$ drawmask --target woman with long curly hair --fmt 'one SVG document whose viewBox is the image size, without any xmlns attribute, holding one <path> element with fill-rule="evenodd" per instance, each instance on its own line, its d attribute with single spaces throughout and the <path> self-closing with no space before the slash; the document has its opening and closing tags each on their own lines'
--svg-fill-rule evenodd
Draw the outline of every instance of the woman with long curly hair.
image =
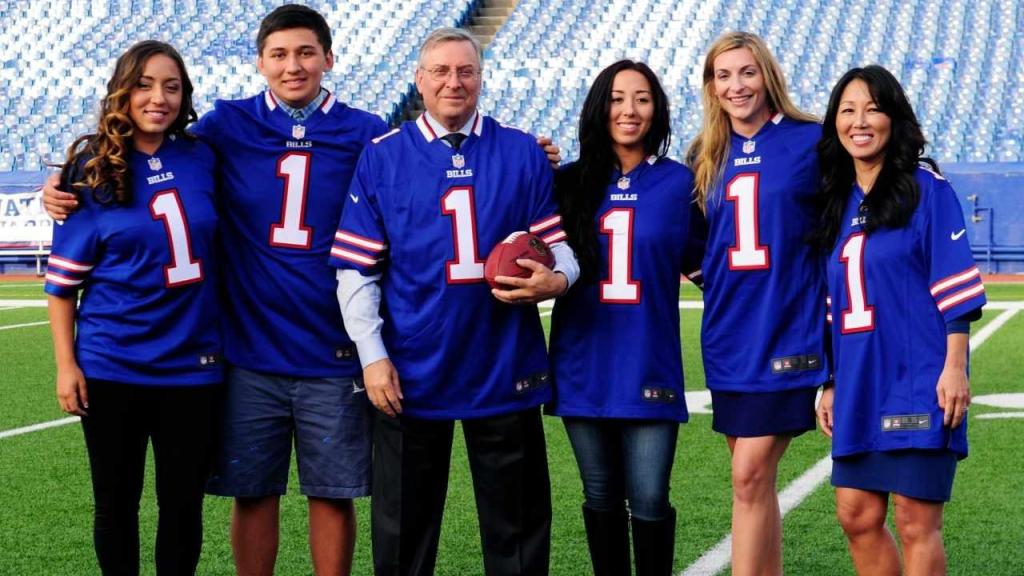
<svg viewBox="0 0 1024 576">
<path fill-rule="evenodd" d="M 814 402 L 817 388 L 829 378 L 825 360 L 824 283 L 815 251 L 804 239 L 817 220 L 813 199 L 818 178 L 815 146 L 821 132 L 815 118 L 799 110 L 788 97 L 782 71 L 762 39 L 748 32 L 729 32 L 714 41 L 704 60 L 702 97 L 704 112 L 702 129 L 689 148 L 686 160 L 695 173 L 697 205 L 707 219 L 708 235 L 703 267 L 705 305 L 702 328 L 702 350 L 707 384 L 713 399 L 713 429 L 725 435 L 732 457 L 732 572 L 737 575 L 782 573 L 781 517 L 776 492 L 777 465 L 793 437 L 815 427 Z"/>
<path fill-rule="evenodd" d="M 942 537 L 943 505 L 950 497 L 957 461 L 967 456 L 966 416 L 970 398 L 967 364 L 969 321 L 978 318 L 986 295 L 967 240 L 963 213 L 953 190 L 932 161 L 922 156 L 926 140 L 904 91 L 890 71 L 876 65 L 849 70 L 832 90 L 819 146 L 824 214 L 814 238 L 826 253 L 835 383 L 822 394 L 817 415 L 824 434 L 831 436 L 837 514 L 858 574 L 899 575 L 900 555 L 886 525 L 889 495 L 894 499 L 896 527 L 902 546 L 906 574 L 945 574 L 946 566 Z"/>
<path fill-rule="evenodd" d="M 604 69 L 594 80 L 579 119 L 580 158 L 558 172 L 555 186 L 564 228 L 581 265 L 581 279 L 554 305 L 550 349 L 555 385 L 555 400 L 548 409 L 562 418 L 576 457 L 584 489 L 583 515 L 594 572 L 598 576 L 630 575 L 630 524 L 637 576 L 666 576 L 672 572 L 676 515 L 668 496 L 679 425 L 687 420 L 680 346 L 678 298 L 680 272 L 699 264 L 699 252 L 691 249 L 690 209 L 694 175 L 685 166 L 665 157 L 670 139 L 669 105 L 657 76 L 644 63 L 622 60 Z M 628 354 L 620 353 L 624 345 L 631 347 Z"/>
<path fill-rule="evenodd" d="M 185 134 L 185 127 L 197 118 L 192 105 L 193 88 L 179 53 L 167 43 L 148 41 L 135 44 L 119 57 L 100 108 L 98 130 L 73 142 L 62 170 L 63 190 L 74 190 L 82 207 L 55 230 L 45 283 L 55 352 L 57 397 L 63 411 L 80 416 L 90 462 L 95 505 L 94 545 L 103 574 L 139 574 L 138 514 L 148 442 L 152 440 L 156 465 L 156 488 L 159 512 L 155 557 L 158 574 L 194 574 L 201 547 L 203 489 L 208 467 L 213 405 L 222 377 L 218 324 L 215 250 L 214 157 L 209 148 Z"/>
</svg>

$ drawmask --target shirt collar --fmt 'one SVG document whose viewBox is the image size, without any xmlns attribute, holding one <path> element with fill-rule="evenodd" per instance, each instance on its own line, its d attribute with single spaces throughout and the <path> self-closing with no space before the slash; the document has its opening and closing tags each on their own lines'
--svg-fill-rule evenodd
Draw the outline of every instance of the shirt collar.
<svg viewBox="0 0 1024 576">
<path fill-rule="evenodd" d="M 324 102 L 330 93 L 322 87 L 315 98 L 308 104 L 301 108 L 295 108 L 290 106 L 278 98 L 274 98 L 279 106 L 291 117 L 297 121 L 301 122 L 309 118 Z"/>
<path fill-rule="evenodd" d="M 435 120 L 426 110 L 423 114 L 425 120 L 433 132 L 440 138 L 452 132 Z M 469 137 L 476 122 L 479 112 L 474 110 L 474 114 L 469 119 L 457 132 Z"/>
</svg>

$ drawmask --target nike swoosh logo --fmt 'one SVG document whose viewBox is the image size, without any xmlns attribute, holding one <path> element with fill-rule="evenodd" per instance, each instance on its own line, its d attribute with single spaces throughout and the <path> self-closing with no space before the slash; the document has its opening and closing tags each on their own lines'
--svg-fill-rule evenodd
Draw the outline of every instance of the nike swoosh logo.
<svg viewBox="0 0 1024 576">
<path fill-rule="evenodd" d="M 962 236 L 965 234 L 966 230 L 962 229 L 961 231 L 957 232 L 952 232 L 950 236 L 953 241 L 957 240 Z"/>
<path fill-rule="evenodd" d="M 353 203 L 358 203 L 359 199 L 359 197 L 355 195 L 351 194 L 349 194 L 350 198 L 352 199 Z"/>
</svg>

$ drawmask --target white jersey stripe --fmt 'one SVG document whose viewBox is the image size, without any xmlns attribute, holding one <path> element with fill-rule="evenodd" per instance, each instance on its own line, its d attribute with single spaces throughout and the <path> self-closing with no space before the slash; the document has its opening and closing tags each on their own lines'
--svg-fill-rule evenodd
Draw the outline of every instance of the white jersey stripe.
<svg viewBox="0 0 1024 576">
<path fill-rule="evenodd" d="M 81 284 L 84 280 L 80 279 L 75 280 L 64 277 L 52 272 L 48 272 L 45 276 L 45 281 L 61 286 L 76 286 Z"/>
<path fill-rule="evenodd" d="M 367 266 L 373 266 L 377 264 L 378 260 L 334 246 L 331 251 L 331 255 L 340 258 L 359 264 Z"/>
<path fill-rule="evenodd" d="M 335 236 L 336 240 L 350 244 L 359 247 L 379 252 L 385 250 L 386 246 L 384 243 L 379 242 L 351 233 L 340 231 L 338 231 Z"/>
<path fill-rule="evenodd" d="M 976 266 L 972 266 L 971 268 L 963 272 L 952 275 L 932 285 L 931 289 L 931 293 L 933 297 L 958 285 L 966 283 L 976 277 L 980 276 L 980 271 Z"/>
<path fill-rule="evenodd" d="M 80 263 L 51 254 L 48 260 L 48 265 L 54 267 L 62 269 L 71 272 L 89 272 L 94 266 L 90 264 Z"/>
<path fill-rule="evenodd" d="M 937 306 L 940 312 L 942 312 L 960 303 L 984 292 L 984 287 L 981 283 L 955 293 L 938 302 Z"/>
<path fill-rule="evenodd" d="M 529 229 L 530 232 L 536 234 L 542 231 L 560 224 L 561 220 L 560 216 L 555 215 L 531 225 Z"/>
</svg>

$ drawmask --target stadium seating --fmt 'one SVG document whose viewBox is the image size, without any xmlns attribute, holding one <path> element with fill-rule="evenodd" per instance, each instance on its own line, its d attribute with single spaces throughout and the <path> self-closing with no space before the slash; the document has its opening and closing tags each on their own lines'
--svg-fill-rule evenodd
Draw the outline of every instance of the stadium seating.
<svg viewBox="0 0 1024 576">
<path fill-rule="evenodd" d="M 483 108 L 493 115 L 537 133 L 550 134 L 565 147 L 565 158 L 576 155 L 575 124 L 589 83 L 601 68 L 623 56 L 647 61 L 661 77 L 673 106 L 675 137 L 671 153 L 678 158 L 699 127 L 701 58 L 708 44 L 723 30 L 741 28 L 760 33 L 774 50 L 787 75 L 790 90 L 799 106 L 821 115 L 832 83 L 850 66 L 877 62 L 893 70 L 905 85 L 931 143 L 928 153 L 943 162 L 1014 162 L 1024 160 L 1024 33 L 1019 32 L 1024 10 L 1015 0 L 616 0 L 592 1 L 522 0 L 487 50 Z M 0 171 L 40 169 L 45 162 L 59 161 L 72 138 L 93 126 L 96 103 L 117 54 L 137 39 L 158 38 L 172 42 L 182 51 L 196 84 L 198 111 L 208 110 L 216 97 L 233 98 L 260 91 L 263 82 L 253 68 L 255 32 L 261 17 L 281 2 L 274 0 L 215 2 L 207 0 L 106 0 L 93 2 L 0 0 L 0 107 L 5 129 L 0 135 Z M 393 119 L 409 98 L 416 48 L 430 28 L 461 23 L 479 0 L 333 1 L 315 0 L 310 4 L 325 14 L 334 33 L 336 65 L 326 82 L 343 101 Z"/>
<path fill-rule="evenodd" d="M 700 127 L 700 86 L 704 50 L 721 32 L 731 29 L 752 30 L 766 39 L 785 70 L 791 94 L 800 107 L 823 115 L 831 86 L 849 67 L 878 62 L 893 71 L 903 82 L 931 143 L 928 154 L 943 162 L 1014 162 L 1024 159 L 1024 33 L 1019 32 L 1024 16 L 1024 7 L 1012 0 L 733 0 L 609 0 L 605 2 L 562 2 L 551 0 L 522 0 L 487 50 L 485 109 L 535 133 L 550 134 L 566 148 L 565 158 L 577 155 L 576 121 L 591 80 L 604 67 L 622 57 L 644 60 L 660 75 L 673 107 L 673 156 L 679 158 Z"/>
<path fill-rule="evenodd" d="M 283 2 L 276 0 L 218 2 L 206 0 L 109 0 L 90 2 L 0 0 L 0 114 L 4 119 L 0 140 L 0 171 L 39 170 L 48 162 L 60 162 L 72 138 L 95 127 L 95 112 L 117 56 L 134 41 L 152 38 L 168 41 L 181 50 L 196 88 L 196 109 L 201 113 L 210 109 L 215 98 L 238 98 L 258 92 L 265 84 L 254 68 L 256 30 L 262 17 Z M 326 16 L 333 33 L 336 64 L 324 82 L 342 101 L 389 118 L 400 111 L 412 89 L 412 76 L 418 45 L 432 28 L 463 23 L 474 0 L 379 0 L 332 2 L 319 0 L 308 3 Z"/>
</svg>

